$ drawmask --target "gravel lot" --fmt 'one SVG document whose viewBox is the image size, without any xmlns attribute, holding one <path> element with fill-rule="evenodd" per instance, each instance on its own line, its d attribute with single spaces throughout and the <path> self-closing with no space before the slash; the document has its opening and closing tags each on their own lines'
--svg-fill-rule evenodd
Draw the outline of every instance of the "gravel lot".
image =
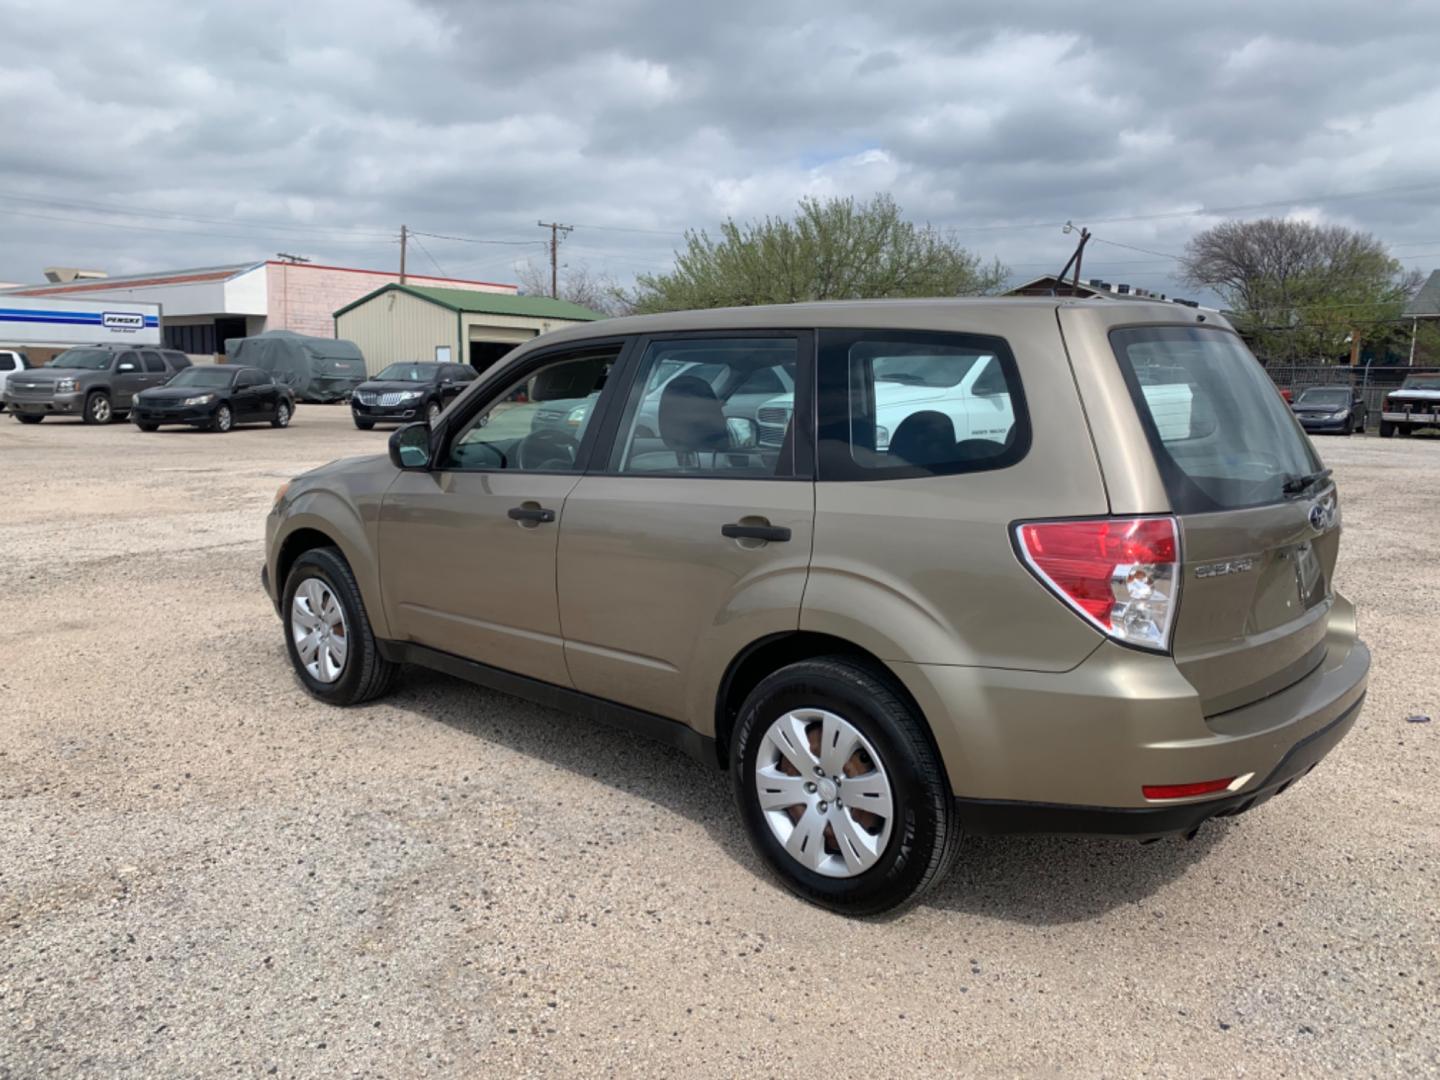
<svg viewBox="0 0 1440 1080">
<path fill-rule="evenodd" d="M 723 778 L 665 749 L 431 673 L 410 672 L 389 700 L 343 712 L 312 703 L 290 676 L 278 623 L 258 583 L 263 518 L 279 481 L 330 458 L 384 449 L 385 432 L 355 432 L 344 409 L 307 407 L 288 431 L 246 428 L 225 436 L 0 421 L 5 500 L 0 518 L 0 1078 L 53 1076 L 798 1075 L 998 1074 L 1112 1076 L 1394 1075 L 1440 1073 L 1440 480 L 1440 440 L 1323 439 L 1318 446 L 1339 477 L 1347 532 L 1339 577 L 1377 659 L 1368 704 L 1350 739 L 1294 791 L 1187 844 L 1060 839 L 966 841 L 956 874 L 907 915 L 852 923 L 797 902 L 769 880 L 743 840 Z"/>
</svg>

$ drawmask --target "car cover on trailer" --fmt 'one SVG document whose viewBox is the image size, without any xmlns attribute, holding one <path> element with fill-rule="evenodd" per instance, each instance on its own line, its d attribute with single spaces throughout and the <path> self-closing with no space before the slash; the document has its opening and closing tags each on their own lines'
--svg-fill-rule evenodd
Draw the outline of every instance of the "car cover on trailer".
<svg viewBox="0 0 1440 1080">
<path fill-rule="evenodd" d="M 308 336 L 284 330 L 267 332 L 253 337 L 226 339 L 225 349 L 228 362 L 253 366 L 269 372 L 276 381 L 289 386 L 300 401 L 322 403 L 347 400 L 354 388 L 366 379 L 366 367 L 362 353 L 354 343 L 346 340 Z"/>
</svg>

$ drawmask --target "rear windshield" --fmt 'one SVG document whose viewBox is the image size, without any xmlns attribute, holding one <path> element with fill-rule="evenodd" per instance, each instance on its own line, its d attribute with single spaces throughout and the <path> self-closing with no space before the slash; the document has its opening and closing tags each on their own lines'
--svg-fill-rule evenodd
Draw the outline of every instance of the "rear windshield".
<svg viewBox="0 0 1440 1080">
<path fill-rule="evenodd" d="M 1408 389 L 1440 391 L 1440 375 L 1434 376 L 1410 376 L 1405 379 L 1402 385 L 1402 389 Z"/>
<path fill-rule="evenodd" d="M 1216 328 L 1186 327 L 1139 327 L 1112 331 L 1110 338 L 1155 452 L 1173 509 L 1178 513 L 1194 513 L 1263 505 L 1293 497 L 1285 493 L 1286 482 L 1316 472 L 1321 464 L 1263 368 L 1234 333 Z"/>
</svg>

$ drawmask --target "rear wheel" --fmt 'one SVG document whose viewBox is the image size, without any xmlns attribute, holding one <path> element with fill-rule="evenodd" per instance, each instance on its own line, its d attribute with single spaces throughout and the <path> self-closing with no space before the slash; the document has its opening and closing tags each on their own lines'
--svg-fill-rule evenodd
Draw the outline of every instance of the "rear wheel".
<svg viewBox="0 0 1440 1080">
<path fill-rule="evenodd" d="M 84 408 L 83 419 L 86 424 L 105 425 L 111 423 L 114 418 L 114 412 L 112 403 L 108 394 L 102 391 L 97 391 L 87 397 Z"/>
<path fill-rule="evenodd" d="M 159 425 L 154 423 L 137 422 L 138 429 L 143 432 L 152 433 L 158 430 Z"/>
<path fill-rule="evenodd" d="M 290 422 L 291 416 L 291 409 L 289 403 L 282 400 L 277 407 L 276 414 L 271 422 L 273 427 L 278 428 L 286 428 Z"/>
<path fill-rule="evenodd" d="M 220 433 L 229 432 L 233 426 L 233 414 L 229 406 L 222 403 L 217 407 L 210 424 L 210 430 Z"/>
<path fill-rule="evenodd" d="M 353 572 L 337 549 L 328 547 L 309 550 L 298 558 L 288 574 L 282 596 L 287 650 L 297 675 L 309 693 L 327 703 L 344 706 L 362 703 L 388 692 L 399 666 L 384 659 L 379 653 Z"/>
<path fill-rule="evenodd" d="M 874 914 L 909 903 L 945 875 L 954 859 L 961 834 L 953 798 L 922 721 L 881 676 L 845 657 L 796 662 L 767 677 L 751 692 L 741 710 L 731 746 L 731 768 L 735 797 L 752 844 L 788 888 L 806 899 L 833 910 L 854 915 Z"/>
<path fill-rule="evenodd" d="M 25 424 L 38 424 L 44 419 L 43 415 L 28 414 L 22 413 L 13 414 L 18 421 Z"/>
<path fill-rule="evenodd" d="M 1394 423 L 1382 419 L 1379 426 L 1379 435 L 1383 438 L 1391 438 L 1394 434 Z"/>
</svg>

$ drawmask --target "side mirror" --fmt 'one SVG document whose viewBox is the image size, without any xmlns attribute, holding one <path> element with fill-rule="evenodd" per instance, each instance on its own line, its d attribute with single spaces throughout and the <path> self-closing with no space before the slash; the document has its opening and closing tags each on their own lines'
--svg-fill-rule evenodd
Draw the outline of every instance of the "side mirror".
<svg viewBox="0 0 1440 1080">
<path fill-rule="evenodd" d="M 129 373 L 137 371 L 138 367 L 135 363 L 127 361 L 119 363 L 117 370 L 118 373 Z"/>
<path fill-rule="evenodd" d="M 430 463 L 430 429 L 426 423 L 413 423 L 395 430 L 389 440 L 389 458 L 396 467 L 403 470 L 423 470 L 428 468 Z"/>
<path fill-rule="evenodd" d="M 758 446 L 758 426 L 755 420 L 741 417 L 730 417 L 725 421 L 732 449 L 749 449 Z"/>
</svg>

